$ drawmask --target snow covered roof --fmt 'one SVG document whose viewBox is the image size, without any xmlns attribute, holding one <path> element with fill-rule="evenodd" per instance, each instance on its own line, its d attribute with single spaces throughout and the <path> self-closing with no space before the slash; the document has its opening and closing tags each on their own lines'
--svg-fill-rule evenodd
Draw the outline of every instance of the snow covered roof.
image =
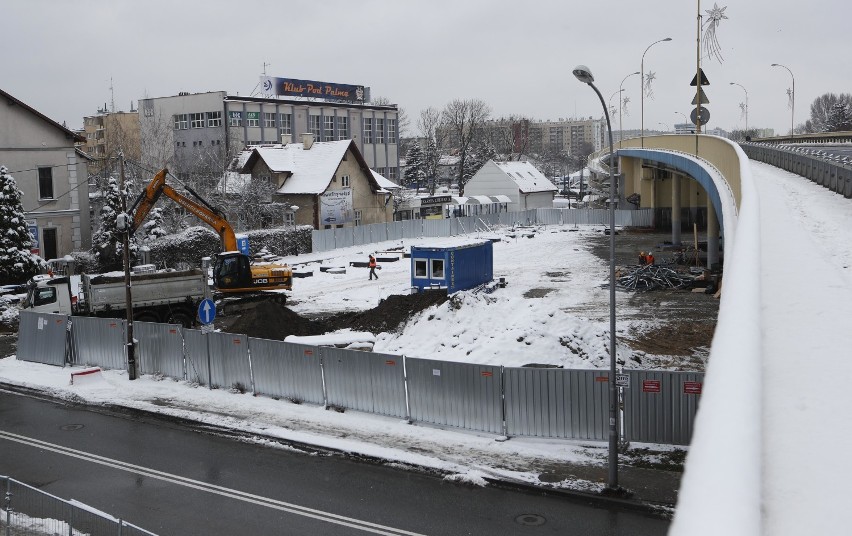
<svg viewBox="0 0 852 536">
<path fill-rule="evenodd" d="M 511 203 L 512 201 L 508 196 L 500 194 L 501 195 L 496 195 L 490 196 L 495 202 L 504 203 Z"/>
<path fill-rule="evenodd" d="M 376 181 L 380 188 L 387 191 L 391 191 L 398 190 L 403 187 L 386 178 L 380 174 L 372 170 L 371 170 L 373 177 Z"/>
<path fill-rule="evenodd" d="M 531 164 L 524 161 L 511 161 L 507 162 L 494 162 L 503 172 L 515 182 L 521 192 L 526 193 L 557 191 L 556 186 Z"/>
<path fill-rule="evenodd" d="M 304 143 L 294 143 L 283 145 L 261 146 L 253 148 L 242 167 L 242 173 L 250 173 L 258 160 L 263 160 L 273 173 L 287 173 L 288 175 L 283 184 L 276 192 L 280 194 L 312 194 L 317 195 L 325 192 L 347 152 L 351 150 L 368 177 L 374 190 L 381 189 L 372 172 L 367 165 L 356 145 L 350 140 L 341 140 L 337 141 L 315 142 L 306 148 Z"/>
</svg>

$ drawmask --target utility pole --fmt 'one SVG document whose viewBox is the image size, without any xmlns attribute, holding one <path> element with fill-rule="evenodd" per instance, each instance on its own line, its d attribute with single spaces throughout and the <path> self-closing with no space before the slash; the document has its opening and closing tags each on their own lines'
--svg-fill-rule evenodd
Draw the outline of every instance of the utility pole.
<svg viewBox="0 0 852 536">
<path fill-rule="evenodd" d="M 122 197 L 122 213 L 119 217 L 118 225 L 117 226 L 122 233 L 123 251 L 123 261 L 125 284 L 125 288 L 127 336 L 127 341 L 126 345 L 127 351 L 128 380 L 134 380 L 137 378 L 136 369 L 135 350 L 133 332 L 133 316 L 130 265 L 129 237 L 131 224 L 129 216 L 127 213 L 127 204 L 125 184 L 124 155 L 122 151 L 120 154 L 120 190 Z"/>
</svg>

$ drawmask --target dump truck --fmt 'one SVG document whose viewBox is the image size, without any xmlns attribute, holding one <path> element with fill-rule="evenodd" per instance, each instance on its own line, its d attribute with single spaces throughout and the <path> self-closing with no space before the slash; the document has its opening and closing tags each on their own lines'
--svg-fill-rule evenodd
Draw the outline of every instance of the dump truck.
<svg viewBox="0 0 852 536">
<path fill-rule="evenodd" d="M 93 316 L 115 318 L 127 318 L 125 276 L 120 271 L 106 274 L 85 274 L 78 276 L 39 275 L 30 280 L 27 287 L 27 295 L 21 306 L 23 310 L 81 316 Z M 200 269 L 182 271 L 168 270 L 130 274 L 133 319 L 140 321 L 179 324 L 189 328 L 195 323 L 198 304 L 204 298 L 207 283 L 206 276 Z"/>
</svg>

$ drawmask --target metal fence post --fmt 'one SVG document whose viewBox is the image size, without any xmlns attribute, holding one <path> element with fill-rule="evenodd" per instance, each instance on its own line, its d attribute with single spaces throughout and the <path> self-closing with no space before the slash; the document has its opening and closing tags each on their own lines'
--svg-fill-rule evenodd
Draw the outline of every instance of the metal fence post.
<svg viewBox="0 0 852 536">
<path fill-rule="evenodd" d="M 11 536 L 11 501 L 12 497 L 11 488 L 11 479 L 6 476 L 6 491 L 4 499 L 4 504 L 6 512 L 6 525 L 5 536 Z"/>
<path fill-rule="evenodd" d="M 327 386 L 325 374 L 324 357 L 324 353 L 322 350 L 323 346 L 317 346 L 317 351 L 319 355 L 319 359 L 321 372 L 322 385 L 323 397 L 323 408 L 328 410 L 328 403 Z"/>
</svg>

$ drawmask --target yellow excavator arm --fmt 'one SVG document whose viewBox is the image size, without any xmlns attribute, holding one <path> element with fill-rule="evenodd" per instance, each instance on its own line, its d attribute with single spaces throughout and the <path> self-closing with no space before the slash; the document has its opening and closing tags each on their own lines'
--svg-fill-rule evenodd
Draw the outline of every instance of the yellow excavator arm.
<svg viewBox="0 0 852 536">
<path fill-rule="evenodd" d="M 200 202 L 196 202 L 177 191 L 165 182 L 168 170 L 164 168 L 158 172 L 142 192 L 134 204 L 131 234 L 139 227 L 163 193 L 168 197 L 200 219 L 212 227 L 219 235 L 222 243 L 223 251 L 236 251 L 238 246 L 233 228 L 226 219 L 190 189 Z"/>
</svg>

